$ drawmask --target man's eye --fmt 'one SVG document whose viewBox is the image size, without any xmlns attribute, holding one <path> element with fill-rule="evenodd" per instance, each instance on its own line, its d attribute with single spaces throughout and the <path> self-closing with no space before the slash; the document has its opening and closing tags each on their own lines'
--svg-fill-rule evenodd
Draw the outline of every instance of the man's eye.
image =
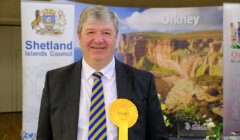
<svg viewBox="0 0 240 140">
<path fill-rule="evenodd" d="M 87 32 L 87 35 L 90 35 L 95 33 L 91 31 L 92 32 Z"/>
<path fill-rule="evenodd" d="M 111 33 L 109 32 L 104 32 L 105 35 L 111 35 Z"/>
</svg>

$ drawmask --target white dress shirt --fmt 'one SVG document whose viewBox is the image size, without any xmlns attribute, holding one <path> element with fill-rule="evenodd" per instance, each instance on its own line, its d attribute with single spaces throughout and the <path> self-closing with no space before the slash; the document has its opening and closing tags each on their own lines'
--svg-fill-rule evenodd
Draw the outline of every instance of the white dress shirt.
<svg viewBox="0 0 240 140">
<path fill-rule="evenodd" d="M 93 82 L 94 80 L 92 74 L 97 71 L 95 70 L 89 66 L 83 58 L 82 63 L 81 79 L 80 100 L 79 114 L 78 125 L 78 131 L 77 140 L 87 140 L 88 138 L 89 117 L 89 113 L 91 100 L 91 95 Z M 107 139 L 110 140 L 117 140 L 117 128 L 111 121 L 108 115 L 108 112 L 110 104 L 117 99 L 116 80 L 115 61 L 114 57 L 112 60 L 107 66 L 100 70 L 100 71 L 103 75 L 101 79 L 102 79 L 104 95 L 105 102 L 107 129 Z"/>
</svg>

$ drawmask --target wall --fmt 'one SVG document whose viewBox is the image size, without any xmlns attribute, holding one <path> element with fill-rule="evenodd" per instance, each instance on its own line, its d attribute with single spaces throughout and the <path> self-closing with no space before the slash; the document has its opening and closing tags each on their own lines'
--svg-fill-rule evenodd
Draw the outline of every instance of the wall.
<svg viewBox="0 0 240 140">
<path fill-rule="evenodd" d="M 239 4 L 239 0 L 169 0 L 130 0 L 93 0 L 76 0 L 74 1 L 86 3 L 90 3 L 104 5 L 113 5 L 118 6 L 137 7 L 193 7 L 210 6 L 222 6 L 223 4 L 223 2 L 238 2 Z"/>
<path fill-rule="evenodd" d="M 0 26 L 0 43 L 1 41 L 0 48 L 0 112 L 8 112 L 21 111 L 22 109 L 22 93 L 21 86 L 22 88 L 21 81 L 21 64 L 22 66 L 21 59 L 21 30 L 20 26 Z"/>
</svg>

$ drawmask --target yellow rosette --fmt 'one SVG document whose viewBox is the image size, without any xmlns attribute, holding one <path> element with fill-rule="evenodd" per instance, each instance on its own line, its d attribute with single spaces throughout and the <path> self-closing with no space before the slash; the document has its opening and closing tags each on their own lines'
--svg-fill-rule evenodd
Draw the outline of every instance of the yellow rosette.
<svg viewBox="0 0 240 140">
<path fill-rule="evenodd" d="M 115 125 L 119 127 L 119 140 L 128 140 L 128 128 L 132 127 L 136 122 L 138 117 L 138 112 L 136 107 L 130 100 L 126 99 L 117 99 L 110 105 L 109 110 L 109 115 L 110 119 Z"/>
</svg>

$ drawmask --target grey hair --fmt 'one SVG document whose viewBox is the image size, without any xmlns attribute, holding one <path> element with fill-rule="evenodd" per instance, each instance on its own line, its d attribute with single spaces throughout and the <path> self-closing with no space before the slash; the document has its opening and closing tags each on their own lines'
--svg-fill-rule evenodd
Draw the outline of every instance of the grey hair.
<svg viewBox="0 0 240 140">
<path fill-rule="evenodd" d="M 82 30 L 82 27 L 85 22 L 89 19 L 94 20 L 111 20 L 113 23 L 116 33 L 118 33 L 118 19 L 117 15 L 110 10 L 105 7 L 106 6 L 97 5 L 95 6 L 93 6 L 85 8 L 82 12 L 80 16 L 80 20 L 79 21 L 77 30 L 79 34 Z"/>
</svg>

